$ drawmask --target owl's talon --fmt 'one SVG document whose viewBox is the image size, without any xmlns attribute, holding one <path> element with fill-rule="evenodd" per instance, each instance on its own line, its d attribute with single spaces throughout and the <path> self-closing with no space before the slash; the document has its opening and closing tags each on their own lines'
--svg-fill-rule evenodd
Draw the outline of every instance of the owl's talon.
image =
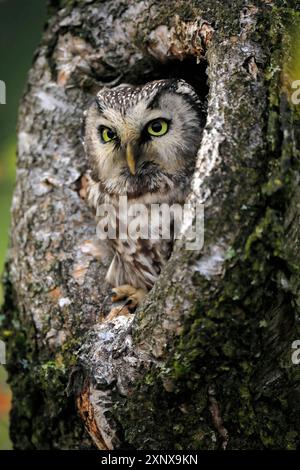
<svg viewBox="0 0 300 470">
<path fill-rule="evenodd" d="M 131 311 L 136 309 L 139 304 L 140 304 L 147 293 L 145 289 L 140 288 L 136 288 L 130 285 L 126 284 L 125 285 L 114 287 L 111 292 L 111 298 L 112 302 L 116 302 L 127 299 L 125 305 Z"/>
<path fill-rule="evenodd" d="M 111 301 L 113 302 L 117 302 L 118 300 L 116 298 L 117 295 L 115 291 L 113 290 L 111 290 L 110 293 Z"/>
<path fill-rule="evenodd" d="M 115 318 L 120 315 L 127 316 L 134 312 L 134 311 L 141 302 L 147 293 L 145 289 L 140 288 L 136 288 L 130 285 L 124 285 L 113 288 L 110 293 L 111 297 L 111 301 L 114 303 L 119 301 L 126 300 L 123 306 L 119 307 L 113 307 L 104 321 L 107 322 L 111 321 Z"/>
</svg>

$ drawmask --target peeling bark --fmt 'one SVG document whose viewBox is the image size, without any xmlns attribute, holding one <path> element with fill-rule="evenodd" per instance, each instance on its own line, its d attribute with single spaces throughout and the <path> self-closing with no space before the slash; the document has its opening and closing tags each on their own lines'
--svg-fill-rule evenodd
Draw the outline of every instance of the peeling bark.
<svg viewBox="0 0 300 470">
<path fill-rule="evenodd" d="M 300 253 L 299 246 L 299 111 L 290 101 L 289 64 L 292 59 L 292 32 L 299 20 L 295 2 L 257 1 L 255 6 L 236 0 L 227 5 L 213 0 L 127 1 L 52 1 L 50 18 L 31 71 L 20 109 L 17 181 L 12 208 L 11 241 L 5 277 L 6 288 L 5 323 L 9 353 L 8 371 L 13 392 L 11 436 L 17 449 L 93 448 L 95 444 L 100 449 L 134 448 L 139 449 L 236 449 L 295 448 L 299 446 L 300 396 L 299 368 L 291 363 L 291 343 L 300 337 L 299 324 Z M 106 269 L 89 248 L 95 235 L 93 216 L 80 196 L 80 182 L 87 168 L 80 141 L 81 115 L 96 90 L 105 83 L 139 83 L 173 74 L 191 80 L 200 92 L 207 93 L 204 73 L 206 63 L 209 87 L 207 119 L 189 200 L 205 203 L 205 243 L 202 251 L 187 251 L 179 240 L 159 280 L 135 315 L 120 316 L 109 322 L 103 320 L 109 304 L 108 287 L 103 281 Z"/>
</svg>

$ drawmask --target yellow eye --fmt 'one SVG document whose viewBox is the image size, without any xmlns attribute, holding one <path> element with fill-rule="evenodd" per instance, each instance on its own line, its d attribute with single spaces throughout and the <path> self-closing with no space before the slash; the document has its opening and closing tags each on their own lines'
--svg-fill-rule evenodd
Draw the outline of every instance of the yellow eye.
<svg viewBox="0 0 300 470">
<path fill-rule="evenodd" d="M 169 123 L 164 119 L 156 119 L 149 123 L 147 129 L 148 133 L 152 136 L 162 136 L 168 132 L 169 127 Z"/>
<path fill-rule="evenodd" d="M 116 134 L 114 131 L 107 127 L 101 127 L 100 130 L 101 140 L 102 138 L 103 143 L 106 143 L 115 139 L 116 138 Z"/>
</svg>

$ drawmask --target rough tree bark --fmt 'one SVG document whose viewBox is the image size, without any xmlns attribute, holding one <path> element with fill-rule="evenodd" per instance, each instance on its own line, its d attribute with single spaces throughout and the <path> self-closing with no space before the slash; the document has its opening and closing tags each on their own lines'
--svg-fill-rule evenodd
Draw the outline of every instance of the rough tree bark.
<svg viewBox="0 0 300 470">
<path fill-rule="evenodd" d="M 51 0 L 49 10 L 49 21 L 32 67 L 20 109 L 17 180 L 12 207 L 11 241 L 6 271 L 5 331 L 9 352 L 8 372 L 13 394 L 11 437 L 17 449 L 91 448 L 182 449 L 236 449 L 293 448 L 299 447 L 300 401 L 300 369 L 291 362 L 291 343 L 299 338 L 300 270 L 299 112 L 290 100 L 291 63 L 293 59 L 293 32 L 299 20 L 296 1 L 220 2 L 216 0 L 125 1 L 121 0 Z M 185 251 L 179 241 L 164 272 L 136 315 L 105 323 L 100 317 L 107 304 L 108 287 L 103 281 L 106 268 L 93 257 L 90 241 L 96 232 L 93 216 L 79 194 L 81 178 L 87 167 L 80 140 L 82 113 L 97 88 L 105 83 L 131 82 L 137 83 L 174 74 L 194 81 L 199 91 L 208 91 L 207 121 L 199 154 L 190 200 L 205 203 L 205 242 L 202 251 Z M 205 87 L 205 64 L 209 88 Z"/>
</svg>

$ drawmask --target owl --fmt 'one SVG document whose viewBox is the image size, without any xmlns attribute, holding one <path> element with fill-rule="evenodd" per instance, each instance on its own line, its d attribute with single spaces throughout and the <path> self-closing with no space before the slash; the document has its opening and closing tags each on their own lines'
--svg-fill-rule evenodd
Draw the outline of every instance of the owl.
<svg viewBox="0 0 300 470">
<path fill-rule="evenodd" d="M 149 208 L 153 204 L 183 204 L 188 192 L 202 133 L 205 111 L 203 103 L 192 86 L 182 79 L 167 79 L 153 81 L 140 86 L 125 84 L 112 88 L 102 88 L 85 114 L 85 129 L 84 145 L 91 172 L 87 193 L 88 202 L 96 209 L 102 204 L 109 204 L 116 208 L 116 222 L 117 226 L 121 216 L 119 206 L 120 198 L 125 196 L 129 208 L 136 204 L 142 204 Z M 152 237 L 120 237 L 117 230 L 116 236 L 106 240 L 107 249 L 111 254 L 112 260 L 105 279 L 112 285 L 112 302 L 124 300 L 130 309 L 134 310 L 154 284 L 171 254 L 174 241 L 174 232 L 171 228 L 169 238 Z M 149 224 L 149 218 L 139 218 L 139 225 Z"/>
</svg>

